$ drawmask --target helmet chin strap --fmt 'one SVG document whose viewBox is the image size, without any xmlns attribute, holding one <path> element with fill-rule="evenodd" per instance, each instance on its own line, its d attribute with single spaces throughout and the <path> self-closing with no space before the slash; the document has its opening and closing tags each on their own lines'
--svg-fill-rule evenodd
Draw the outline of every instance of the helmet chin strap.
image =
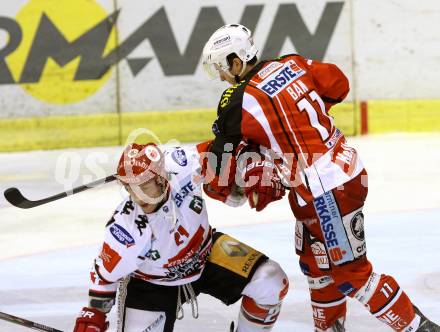
<svg viewBox="0 0 440 332">
<path fill-rule="evenodd" d="M 235 79 L 235 80 L 238 84 L 239 81 L 237 81 L 237 77 L 239 79 L 238 75 L 233 75 L 230 71 L 229 69 L 227 70 L 222 71 L 229 77 Z"/>
<path fill-rule="evenodd" d="M 239 75 L 235 75 L 238 76 L 240 78 L 243 74 L 245 71 L 247 67 L 247 63 L 243 61 L 242 62 L 242 69 Z"/>
<path fill-rule="evenodd" d="M 237 84 L 240 83 L 241 77 L 245 71 L 247 67 L 247 63 L 243 61 L 242 60 L 242 64 L 243 64 L 241 72 L 237 75 L 233 75 L 230 71 L 230 70 L 225 71 L 226 74 L 230 77 L 235 79 L 235 81 Z"/>
</svg>

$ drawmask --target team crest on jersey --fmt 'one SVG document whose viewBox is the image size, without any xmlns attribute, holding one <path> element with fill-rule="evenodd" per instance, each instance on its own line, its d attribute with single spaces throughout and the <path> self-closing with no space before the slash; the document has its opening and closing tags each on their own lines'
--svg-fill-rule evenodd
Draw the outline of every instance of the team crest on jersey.
<svg viewBox="0 0 440 332">
<path fill-rule="evenodd" d="M 173 152 L 171 156 L 172 156 L 172 159 L 178 164 L 183 167 L 187 165 L 187 158 L 184 150 L 182 149 L 178 149 Z"/>
<path fill-rule="evenodd" d="M 110 232 L 115 239 L 120 243 L 124 245 L 128 248 L 134 245 L 135 241 L 131 235 L 121 226 L 117 224 L 115 224 L 110 227 Z"/>
<path fill-rule="evenodd" d="M 263 81 L 257 85 L 257 87 L 271 97 L 275 96 L 291 83 L 306 73 L 303 69 L 298 66 L 294 60 L 289 60 L 282 67 L 271 74 Z"/>
<path fill-rule="evenodd" d="M 357 212 L 353 217 L 350 222 L 350 227 L 353 234 L 355 238 L 361 241 L 365 240 L 364 229 L 364 217 L 362 212 Z"/>
</svg>

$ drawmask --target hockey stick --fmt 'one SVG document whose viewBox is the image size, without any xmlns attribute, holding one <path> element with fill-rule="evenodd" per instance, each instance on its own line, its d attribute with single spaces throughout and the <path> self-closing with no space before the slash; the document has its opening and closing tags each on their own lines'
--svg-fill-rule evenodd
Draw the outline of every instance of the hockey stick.
<svg viewBox="0 0 440 332">
<path fill-rule="evenodd" d="M 39 331 L 58 332 L 63 332 L 63 331 L 47 326 L 38 323 L 25 319 L 1 312 L 0 313 L 0 319 L 1 319 L 20 325 Z"/>
<path fill-rule="evenodd" d="M 73 190 L 63 192 L 55 195 L 38 200 L 30 200 L 24 197 L 20 191 L 16 187 L 5 189 L 4 195 L 7 201 L 11 204 L 15 206 L 23 209 L 27 209 L 35 207 L 69 196 L 86 190 L 92 188 L 99 186 L 99 185 L 113 181 L 116 179 L 116 175 L 111 175 L 104 178 L 95 181 L 72 189 Z"/>
</svg>

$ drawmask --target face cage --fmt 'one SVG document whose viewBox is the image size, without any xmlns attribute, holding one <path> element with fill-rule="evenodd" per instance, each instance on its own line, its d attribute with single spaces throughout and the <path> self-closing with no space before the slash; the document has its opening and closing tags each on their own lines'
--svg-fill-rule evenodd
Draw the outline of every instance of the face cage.
<svg viewBox="0 0 440 332">
<path fill-rule="evenodd" d="M 210 80 L 220 79 L 220 71 L 221 71 L 230 76 L 232 76 L 229 71 L 229 66 L 226 66 L 220 63 L 209 63 L 206 61 L 204 62 L 203 63 L 203 68 L 205 72 Z"/>
<path fill-rule="evenodd" d="M 131 191 L 136 195 L 136 197 L 146 204 L 157 204 L 161 202 L 165 197 L 167 195 L 170 184 L 168 180 L 162 176 L 155 173 L 154 175 L 147 178 L 142 179 L 138 179 L 138 181 L 131 181 L 128 179 L 121 176 L 117 176 L 120 183 L 125 187 L 126 185 L 130 187 Z M 149 196 L 145 191 L 143 187 L 146 183 L 152 180 L 154 180 L 157 178 L 162 178 L 161 184 L 155 183 L 161 187 L 162 193 L 158 197 L 154 198 Z M 144 174 L 145 172 L 141 174 L 140 175 Z"/>
</svg>

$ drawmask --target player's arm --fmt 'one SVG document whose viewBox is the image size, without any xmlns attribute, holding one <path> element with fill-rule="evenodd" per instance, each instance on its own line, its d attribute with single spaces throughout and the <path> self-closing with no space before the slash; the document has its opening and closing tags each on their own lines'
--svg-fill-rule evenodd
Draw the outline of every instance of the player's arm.
<svg viewBox="0 0 440 332">
<path fill-rule="evenodd" d="M 278 167 L 276 161 L 260 152 L 259 146 L 245 145 L 238 154 L 237 158 L 238 170 L 240 173 L 244 192 L 250 204 L 251 208 L 255 208 L 257 212 L 262 210 L 270 203 L 281 199 L 285 193 L 285 189 L 280 177 L 281 172 Z"/>
<path fill-rule="evenodd" d="M 335 64 L 319 62 L 320 61 L 303 59 L 307 65 L 307 70 L 311 72 L 313 77 L 314 83 L 318 91 L 317 92 L 325 103 L 327 110 L 334 105 L 343 101 L 347 95 L 350 88 L 348 79 L 340 69 Z"/>
<path fill-rule="evenodd" d="M 235 150 L 235 154 L 233 158 L 236 170 L 235 180 L 224 195 L 213 190 L 213 187 L 209 186 L 209 182 L 203 186 L 206 194 L 212 198 L 219 200 L 230 206 L 236 207 L 242 205 L 247 198 L 251 207 L 259 211 L 265 208 L 271 202 L 281 199 L 285 193 L 285 189 L 281 182 L 279 175 L 278 167 L 274 161 L 260 153 L 258 146 L 248 144 L 243 140 Z M 200 156 L 201 169 L 206 168 L 207 160 L 209 157 L 209 147 L 212 143 L 212 141 L 200 143 L 197 147 Z M 207 156 L 203 153 L 208 151 Z"/>
<path fill-rule="evenodd" d="M 88 306 L 83 308 L 75 323 L 74 332 L 87 332 L 89 328 L 93 329 L 98 332 L 106 331 L 108 327 L 108 322 L 106 322 L 106 315 L 111 309 L 114 304 L 119 280 L 128 275 L 137 269 L 137 258 L 143 248 L 142 239 L 134 239 L 130 231 L 120 224 L 110 221 L 106 229 L 104 242 L 102 246 L 100 254 L 95 258 L 90 273 L 89 299 Z"/>
<path fill-rule="evenodd" d="M 205 194 L 214 199 L 222 202 L 229 206 L 235 207 L 243 205 L 246 200 L 243 188 L 238 187 L 235 182 L 234 179 L 236 172 L 236 156 L 224 157 L 224 159 L 228 164 L 222 166 L 223 170 L 218 176 L 212 166 L 215 165 L 218 158 L 216 154 L 211 151 L 211 147 L 214 141 L 210 140 L 197 145 L 198 159 L 200 167 L 196 170 L 201 177 L 202 181 L 203 190 Z"/>
<path fill-rule="evenodd" d="M 241 128 L 242 114 L 242 95 L 240 91 L 241 87 L 227 89 L 223 94 L 219 103 L 217 113 L 218 115 L 212 127 L 215 137 L 207 148 L 207 161 L 203 166 L 205 181 L 204 189 L 208 196 L 221 201 L 225 202 L 228 196 L 234 188 L 234 181 L 236 169 L 235 157 L 237 148 L 242 138 Z"/>
</svg>

